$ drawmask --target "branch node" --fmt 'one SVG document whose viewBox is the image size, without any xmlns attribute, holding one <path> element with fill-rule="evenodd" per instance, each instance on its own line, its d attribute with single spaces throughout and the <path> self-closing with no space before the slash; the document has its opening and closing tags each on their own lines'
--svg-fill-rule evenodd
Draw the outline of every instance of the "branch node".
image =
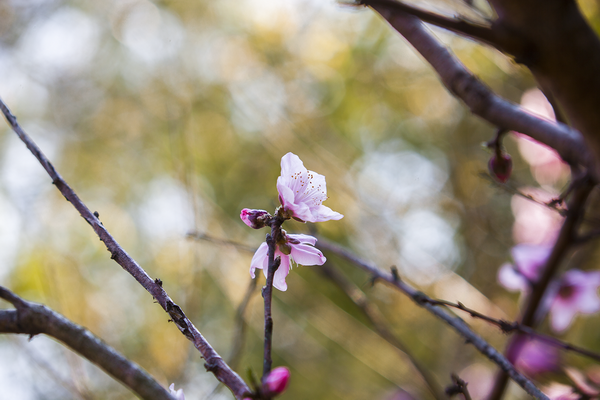
<svg viewBox="0 0 600 400">
<path fill-rule="evenodd" d="M 394 265 L 390 267 L 390 268 L 394 282 L 398 283 L 399 281 L 400 283 L 401 279 L 399 275 L 397 267 Z"/>
</svg>

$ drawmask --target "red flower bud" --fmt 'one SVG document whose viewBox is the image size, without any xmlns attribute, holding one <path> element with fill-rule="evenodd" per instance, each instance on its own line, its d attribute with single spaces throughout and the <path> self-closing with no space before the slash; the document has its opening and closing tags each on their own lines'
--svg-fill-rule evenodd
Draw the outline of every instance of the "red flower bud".
<svg viewBox="0 0 600 400">
<path fill-rule="evenodd" d="M 267 220 L 271 217 L 269 213 L 264 210 L 248 209 L 243 209 L 241 212 L 240 217 L 245 224 L 254 229 L 259 229 L 265 227 Z"/>
<path fill-rule="evenodd" d="M 506 182 L 509 178 L 511 174 L 512 168 L 512 161 L 511 156 L 505 153 L 500 153 L 499 158 L 497 154 L 492 155 L 488 163 L 488 168 L 491 175 L 497 180 L 502 183 Z"/>
<path fill-rule="evenodd" d="M 278 395 L 284 392 L 288 384 L 290 376 L 290 371 L 285 367 L 277 367 L 271 371 L 264 381 L 264 387 L 270 396 Z"/>
</svg>

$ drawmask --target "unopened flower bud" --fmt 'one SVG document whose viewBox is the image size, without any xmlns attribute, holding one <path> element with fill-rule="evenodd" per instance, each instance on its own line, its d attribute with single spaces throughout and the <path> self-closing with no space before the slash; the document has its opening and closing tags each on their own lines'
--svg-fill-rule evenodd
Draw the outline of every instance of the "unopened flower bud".
<svg viewBox="0 0 600 400">
<path fill-rule="evenodd" d="M 284 392 L 288 384 L 290 376 L 290 371 L 285 367 L 277 367 L 271 371 L 264 381 L 264 387 L 270 396 L 275 396 L 280 394 Z"/>
<path fill-rule="evenodd" d="M 492 155 L 488 163 L 488 168 L 491 175 L 497 180 L 502 183 L 506 182 L 509 178 L 511 174 L 512 168 L 512 160 L 509 154 L 503 153 Z"/>
<path fill-rule="evenodd" d="M 265 227 L 267 220 L 271 217 L 269 213 L 264 210 L 248 209 L 243 209 L 241 212 L 240 217 L 245 224 L 250 227 L 254 229 L 259 229 Z"/>
</svg>

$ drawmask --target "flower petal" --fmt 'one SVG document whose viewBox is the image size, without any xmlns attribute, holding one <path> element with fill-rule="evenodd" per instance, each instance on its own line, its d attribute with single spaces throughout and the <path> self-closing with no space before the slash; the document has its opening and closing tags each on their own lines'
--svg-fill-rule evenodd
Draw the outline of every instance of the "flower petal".
<svg viewBox="0 0 600 400">
<path fill-rule="evenodd" d="M 277 187 L 279 194 L 279 199 L 283 207 L 284 214 L 286 218 L 295 218 L 305 222 L 320 222 L 330 220 L 338 220 L 344 217 L 342 214 L 333 211 L 329 208 L 322 205 L 323 201 L 327 200 L 326 180 L 324 176 L 312 171 L 307 170 L 298 156 L 292 153 L 288 153 L 282 157 L 281 164 L 281 174 L 278 178 L 277 183 Z"/>
<path fill-rule="evenodd" d="M 273 286 L 281 291 L 286 291 L 287 287 L 286 278 L 289 273 L 290 269 L 290 255 L 281 254 L 277 254 L 277 250 L 275 253 L 281 257 L 281 262 L 279 267 L 276 271 L 274 275 Z"/>
<path fill-rule="evenodd" d="M 318 240 L 314 237 L 309 235 L 301 234 L 287 234 L 287 236 L 291 239 L 297 240 L 298 241 L 303 244 L 309 244 L 314 246 Z"/>
<path fill-rule="evenodd" d="M 571 323 L 574 317 L 577 312 L 577 309 L 573 307 L 571 303 L 565 301 L 558 297 L 557 297 L 553 303 L 551 307 L 551 325 L 554 331 L 561 332 L 565 330 Z"/>
<path fill-rule="evenodd" d="M 499 283 L 507 289 L 511 291 L 523 291 L 529 288 L 528 280 L 520 273 L 515 269 L 515 266 L 509 263 L 505 263 L 499 268 L 497 278 Z"/>
<path fill-rule="evenodd" d="M 536 281 L 540 277 L 541 270 L 544 266 L 547 259 L 553 247 L 537 245 L 518 245 L 512 248 L 511 253 L 516 264 L 520 272 L 526 277 L 532 281 Z"/>
<path fill-rule="evenodd" d="M 314 218 L 314 222 L 322 222 L 330 220 L 339 220 L 343 218 L 345 216 L 340 213 L 334 211 L 330 208 L 326 206 L 322 205 L 316 210 L 316 215 Z"/>
<path fill-rule="evenodd" d="M 266 242 L 263 242 L 259 247 L 252 258 L 250 270 L 250 274 L 253 279 L 255 278 L 255 269 L 263 269 L 267 267 L 268 261 L 268 247 Z"/>
<path fill-rule="evenodd" d="M 325 263 L 326 259 L 320 250 L 308 245 L 304 244 L 291 244 L 291 255 L 294 261 L 299 264 L 307 266 L 316 265 L 322 265 Z"/>
</svg>

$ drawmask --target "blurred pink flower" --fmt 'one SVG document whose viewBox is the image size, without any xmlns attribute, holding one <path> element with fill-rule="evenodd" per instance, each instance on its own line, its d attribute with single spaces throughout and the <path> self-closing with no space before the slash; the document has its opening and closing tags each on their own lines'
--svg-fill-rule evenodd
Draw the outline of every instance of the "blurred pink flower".
<svg viewBox="0 0 600 400">
<path fill-rule="evenodd" d="M 315 172 L 307 170 L 298 156 L 292 153 L 288 153 L 282 157 L 281 164 L 281 176 L 278 177 L 277 186 L 280 202 L 283 207 L 285 215 L 290 218 L 294 218 L 304 222 L 318 222 L 341 219 L 343 215 L 332 210 L 322 204 L 327 198 L 325 177 Z"/>
<path fill-rule="evenodd" d="M 174 388 L 174 383 L 172 383 L 169 387 L 170 394 L 174 396 L 176 400 L 185 400 L 183 389 L 178 389 L 177 392 Z"/>
<path fill-rule="evenodd" d="M 531 377 L 535 377 L 543 373 L 557 370 L 560 364 L 560 357 L 559 350 L 553 346 L 540 340 L 521 335 L 519 335 L 512 340 L 507 350 L 507 357 L 514 365 L 517 370 Z"/>
<path fill-rule="evenodd" d="M 554 382 L 543 388 L 542 388 L 544 393 L 552 400 L 577 400 L 581 398 L 576 392 L 573 387 L 566 385 Z"/>
<path fill-rule="evenodd" d="M 514 264 L 505 264 L 498 270 L 498 280 L 501 285 L 508 289 L 513 291 L 518 290 L 522 291 L 529 289 L 531 283 L 537 281 L 544 265 L 550 254 L 553 247 L 537 245 L 518 245 L 512 248 L 511 253 L 513 258 Z"/>
<path fill-rule="evenodd" d="M 577 269 L 573 269 L 566 272 L 560 280 L 556 294 L 553 299 L 550 310 L 551 314 L 551 325 L 554 330 L 558 332 L 564 331 L 571 323 L 577 313 L 591 314 L 600 311 L 600 300 L 597 293 L 600 285 L 600 271 L 585 272 Z"/>
<path fill-rule="evenodd" d="M 556 151 L 547 146 L 536 141 L 525 135 L 519 134 L 515 135 L 519 150 L 523 158 L 529 163 L 532 174 L 537 181 L 543 185 L 552 185 L 569 174 L 569 169 L 566 163 L 564 163 Z M 552 121 L 556 120 L 554 112 L 552 107 L 542 92 L 537 88 L 526 91 L 521 98 L 521 105 L 531 113 L 541 117 Z"/>
<path fill-rule="evenodd" d="M 544 205 L 534 202 L 519 195 L 513 195 L 511 202 L 511 206 L 515 221 L 513 227 L 513 236 L 516 243 L 532 244 L 539 245 L 553 243 L 557 238 L 563 219 L 556 211 L 552 210 Z M 524 187 L 519 189 L 523 194 L 531 196 L 537 200 L 545 203 L 549 202 L 557 197 L 559 193 L 553 193 L 537 188 Z"/>
<path fill-rule="evenodd" d="M 287 387 L 291 375 L 289 370 L 285 367 L 277 367 L 271 371 L 264 381 L 265 388 L 269 395 L 272 396 L 278 395 L 284 392 Z"/>
<path fill-rule="evenodd" d="M 276 270 L 274 277 L 273 286 L 282 291 L 287 291 L 287 284 L 285 280 L 291 268 L 291 261 L 301 265 L 323 265 L 326 259 L 320 250 L 313 247 L 316 243 L 317 239 L 311 236 L 302 234 L 287 234 L 282 230 L 285 239 L 285 243 L 276 245 L 275 257 L 279 256 L 281 259 L 280 267 Z M 255 253 L 251 262 L 250 273 L 252 278 L 255 278 L 255 269 L 263 269 L 264 275 L 267 276 L 268 262 L 268 246 L 266 242 L 263 242 Z"/>
</svg>

